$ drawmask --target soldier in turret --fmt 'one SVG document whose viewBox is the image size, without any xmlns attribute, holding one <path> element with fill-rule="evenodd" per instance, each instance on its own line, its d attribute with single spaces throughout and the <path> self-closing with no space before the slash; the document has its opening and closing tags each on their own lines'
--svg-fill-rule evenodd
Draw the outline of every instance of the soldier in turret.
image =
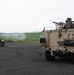
<svg viewBox="0 0 74 75">
<path fill-rule="evenodd" d="M 64 28 L 69 29 L 69 28 L 73 28 L 73 23 L 71 18 L 66 18 L 68 19 L 64 22 L 66 22 Z"/>
</svg>

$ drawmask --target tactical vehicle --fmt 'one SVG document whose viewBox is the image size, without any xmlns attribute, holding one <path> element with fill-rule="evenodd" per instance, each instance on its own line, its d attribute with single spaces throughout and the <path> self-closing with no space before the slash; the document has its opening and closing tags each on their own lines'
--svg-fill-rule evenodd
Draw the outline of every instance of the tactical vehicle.
<svg viewBox="0 0 74 75">
<path fill-rule="evenodd" d="M 1 39 L 0 40 L 0 46 L 3 47 L 5 46 L 5 41 Z"/>
<path fill-rule="evenodd" d="M 42 50 L 46 51 L 45 52 L 45 56 L 46 60 L 54 60 L 56 56 L 65 57 L 70 56 L 74 56 L 74 20 L 73 22 L 71 18 L 68 18 L 64 21 L 66 22 L 57 22 L 51 21 L 56 25 L 56 29 L 54 30 L 45 30 L 45 27 L 41 34 L 40 41 L 41 46 Z"/>
</svg>

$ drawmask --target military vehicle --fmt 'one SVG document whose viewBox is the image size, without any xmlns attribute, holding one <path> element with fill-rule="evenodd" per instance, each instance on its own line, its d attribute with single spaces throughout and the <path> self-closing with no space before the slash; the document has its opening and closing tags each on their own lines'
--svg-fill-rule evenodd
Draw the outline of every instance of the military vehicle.
<svg viewBox="0 0 74 75">
<path fill-rule="evenodd" d="M 55 24 L 56 28 L 55 30 L 45 30 L 45 27 L 43 30 L 41 34 L 40 41 L 41 47 L 43 51 L 44 49 L 45 55 L 46 60 L 50 61 L 48 60 L 54 60 L 56 56 L 62 57 L 73 56 L 74 56 L 74 20 L 73 22 L 71 18 L 68 18 L 64 21 L 66 22 L 57 22 L 51 21 Z"/>
<path fill-rule="evenodd" d="M 0 40 L 0 46 L 3 47 L 5 46 L 5 41 L 1 39 Z"/>
</svg>

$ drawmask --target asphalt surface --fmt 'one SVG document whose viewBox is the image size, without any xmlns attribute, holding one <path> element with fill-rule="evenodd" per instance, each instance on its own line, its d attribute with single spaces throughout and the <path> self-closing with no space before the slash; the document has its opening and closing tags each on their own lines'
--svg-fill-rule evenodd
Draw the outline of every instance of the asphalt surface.
<svg viewBox="0 0 74 75">
<path fill-rule="evenodd" d="M 13 42 L 11 43 L 10 41 L 8 44 L 7 42 L 5 47 L 0 47 L 0 75 L 74 75 L 74 60 L 73 60 L 69 58 L 58 58 L 58 57 L 54 60 L 56 61 L 46 61 L 44 54 L 44 53 L 45 52 L 41 51 L 40 44 L 38 43 L 29 43 Z"/>
</svg>

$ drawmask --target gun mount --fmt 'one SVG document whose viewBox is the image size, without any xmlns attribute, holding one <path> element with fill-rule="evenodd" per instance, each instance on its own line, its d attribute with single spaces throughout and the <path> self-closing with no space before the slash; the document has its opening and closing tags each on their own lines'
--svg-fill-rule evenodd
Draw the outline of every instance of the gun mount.
<svg viewBox="0 0 74 75">
<path fill-rule="evenodd" d="M 57 30 L 58 29 L 69 29 L 74 28 L 74 20 L 73 22 L 71 18 L 67 18 L 65 21 L 65 24 L 64 22 L 60 22 L 50 21 L 53 22 L 55 25 Z"/>
</svg>

